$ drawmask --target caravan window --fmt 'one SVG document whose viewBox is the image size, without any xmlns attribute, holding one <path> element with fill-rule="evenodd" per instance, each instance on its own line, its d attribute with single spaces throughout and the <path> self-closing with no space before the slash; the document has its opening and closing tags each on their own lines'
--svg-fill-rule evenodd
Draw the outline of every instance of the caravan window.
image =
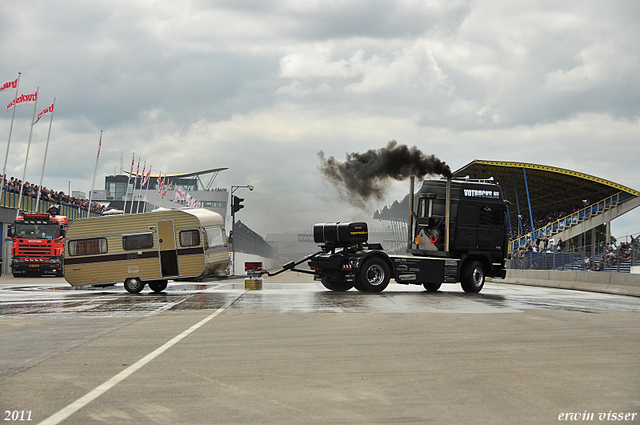
<svg viewBox="0 0 640 425">
<path fill-rule="evenodd" d="M 106 238 L 97 238 L 93 239 L 79 240 L 70 241 L 68 246 L 69 248 L 69 256 L 83 255 L 102 254 L 107 253 L 107 242 Z"/>
<path fill-rule="evenodd" d="M 214 227 L 205 227 L 205 230 L 207 239 L 208 247 L 213 248 L 211 247 L 224 246 L 224 240 L 221 227 L 216 226 Z"/>
<path fill-rule="evenodd" d="M 184 247 L 196 246 L 200 246 L 200 233 L 198 229 L 192 230 L 182 231 L 179 233 L 180 245 Z"/>
<path fill-rule="evenodd" d="M 141 234 L 122 235 L 123 250 L 135 250 L 153 248 L 153 233 L 143 233 Z"/>
</svg>

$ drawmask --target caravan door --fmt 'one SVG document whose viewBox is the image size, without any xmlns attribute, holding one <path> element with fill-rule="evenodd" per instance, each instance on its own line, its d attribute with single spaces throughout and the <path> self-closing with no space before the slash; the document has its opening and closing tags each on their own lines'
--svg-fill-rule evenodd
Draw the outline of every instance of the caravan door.
<svg viewBox="0 0 640 425">
<path fill-rule="evenodd" d="M 161 271 L 162 277 L 179 276 L 177 251 L 175 235 L 175 224 L 173 220 L 162 220 L 157 222 L 157 226 L 156 226 L 158 234 L 159 250 Z"/>
</svg>

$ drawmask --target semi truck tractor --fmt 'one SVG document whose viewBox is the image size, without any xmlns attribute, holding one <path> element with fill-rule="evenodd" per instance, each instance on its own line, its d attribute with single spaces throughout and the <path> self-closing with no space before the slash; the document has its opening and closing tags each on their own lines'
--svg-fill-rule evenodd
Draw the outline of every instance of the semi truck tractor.
<svg viewBox="0 0 640 425">
<path fill-rule="evenodd" d="M 427 291 L 437 291 L 443 283 L 460 283 L 465 292 L 476 293 L 482 290 L 486 277 L 504 278 L 506 274 L 506 262 L 508 242 L 508 230 L 506 206 L 500 187 L 491 180 L 443 179 L 437 180 L 425 180 L 418 194 L 414 195 L 413 178 L 410 189 L 408 219 L 408 236 L 406 253 L 401 255 L 388 255 L 379 243 L 368 243 L 368 230 L 366 222 L 341 222 L 316 224 L 313 228 L 314 241 L 320 245 L 320 251 L 299 261 L 285 264 L 281 270 L 268 274 L 272 276 L 287 270 L 313 274 L 326 288 L 335 291 L 346 291 L 352 288 L 365 292 L 382 292 L 393 278 L 397 283 L 423 285 Z M 308 262 L 309 270 L 295 268 L 304 261 Z"/>
<path fill-rule="evenodd" d="M 58 207 L 51 207 L 47 213 L 30 213 L 26 212 L 18 216 L 10 229 L 10 234 L 13 240 L 11 269 L 14 277 L 29 276 L 40 276 L 50 274 L 63 277 L 64 239 L 69 220 L 67 216 L 59 215 Z"/>
</svg>

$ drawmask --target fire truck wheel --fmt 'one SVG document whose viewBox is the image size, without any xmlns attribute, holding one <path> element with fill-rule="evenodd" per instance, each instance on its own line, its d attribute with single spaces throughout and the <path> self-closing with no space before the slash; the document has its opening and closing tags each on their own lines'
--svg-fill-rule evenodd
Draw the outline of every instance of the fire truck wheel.
<svg viewBox="0 0 640 425">
<path fill-rule="evenodd" d="M 146 283 L 138 278 L 129 278 L 125 280 L 124 285 L 126 290 L 130 293 L 138 293 L 142 291 Z"/>
<path fill-rule="evenodd" d="M 148 283 L 149 288 L 153 291 L 156 292 L 161 292 L 165 290 L 167 286 L 167 281 L 165 280 L 159 280 L 157 281 L 152 281 Z"/>
<path fill-rule="evenodd" d="M 388 286 L 390 279 L 390 266 L 381 258 L 374 257 L 366 260 L 360 270 L 358 278 L 360 286 L 364 292 L 381 292 Z"/>
<path fill-rule="evenodd" d="M 424 283 L 423 285 L 426 291 L 429 292 L 435 292 L 439 290 L 441 286 L 441 283 Z"/>
<path fill-rule="evenodd" d="M 345 292 L 353 288 L 353 284 L 343 280 L 333 279 L 322 277 L 321 281 L 324 287 L 330 290 L 338 292 Z"/>
<path fill-rule="evenodd" d="M 474 261 L 465 265 L 462 271 L 461 278 L 461 284 L 462 288 L 465 292 L 472 293 L 476 293 L 480 292 L 483 287 L 485 280 L 485 273 L 483 265 L 480 261 Z"/>
</svg>

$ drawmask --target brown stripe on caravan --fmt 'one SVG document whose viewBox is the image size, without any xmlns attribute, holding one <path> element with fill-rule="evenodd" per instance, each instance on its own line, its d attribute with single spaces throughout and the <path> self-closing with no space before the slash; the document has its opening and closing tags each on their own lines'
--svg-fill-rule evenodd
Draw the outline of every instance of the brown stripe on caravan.
<svg viewBox="0 0 640 425">
<path fill-rule="evenodd" d="M 140 254 L 133 252 L 125 254 L 118 254 L 104 255 L 80 257 L 69 257 L 65 258 L 65 264 L 72 265 L 94 263 L 110 262 L 132 260 L 148 258 L 157 258 L 159 255 L 157 251 L 147 251 Z"/>
<path fill-rule="evenodd" d="M 158 251 L 147 251 L 140 254 L 136 252 L 132 252 L 125 254 L 117 254 L 81 257 L 68 257 L 64 260 L 67 265 L 72 265 L 96 263 L 111 262 L 143 259 L 152 258 L 158 258 L 159 254 Z M 177 249 L 178 256 L 202 254 L 203 250 L 201 246 L 194 248 Z"/>
</svg>

